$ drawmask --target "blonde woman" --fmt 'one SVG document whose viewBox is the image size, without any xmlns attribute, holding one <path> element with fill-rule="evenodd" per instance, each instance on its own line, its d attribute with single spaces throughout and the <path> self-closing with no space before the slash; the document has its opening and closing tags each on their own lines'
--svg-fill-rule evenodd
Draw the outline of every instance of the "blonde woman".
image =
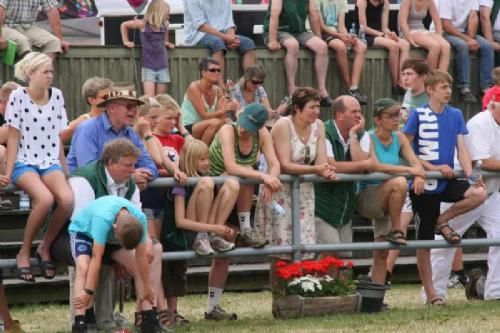
<svg viewBox="0 0 500 333">
<path fill-rule="evenodd" d="M 402 0 L 400 5 L 399 18 L 399 26 L 401 35 L 414 47 L 422 47 L 428 51 L 426 60 L 430 68 L 448 71 L 450 59 L 450 45 L 442 36 L 443 30 L 440 18 L 434 0 Z M 429 31 L 424 27 L 423 20 L 430 13 L 435 28 L 435 32 Z"/>
</svg>

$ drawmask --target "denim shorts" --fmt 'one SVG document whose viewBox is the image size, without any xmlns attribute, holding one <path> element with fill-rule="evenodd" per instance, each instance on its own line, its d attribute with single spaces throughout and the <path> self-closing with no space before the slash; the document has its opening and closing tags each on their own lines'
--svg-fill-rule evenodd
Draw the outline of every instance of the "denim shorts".
<svg viewBox="0 0 500 333">
<path fill-rule="evenodd" d="M 94 242 L 93 239 L 83 233 L 77 232 L 77 233 L 69 235 L 70 241 L 70 245 L 71 253 L 75 263 L 78 256 L 85 255 L 91 257 Z M 112 254 L 122 248 L 119 244 L 114 244 L 106 243 L 104 251 L 102 258 L 102 263 L 110 265 L 114 264 L 114 260 L 112 258 Z"/>
<path fill-rule="evenodd" d="M 167 68 L 156 71 L 148 68 L 142 67 L 142 82 L 166 83 L 170 83 L 170 78 L 169 69 Z"/>
<path fill-rule="evenodd" d="M 164 216 L 164 210 L 163 208 L 157 209 L 159 208 L 143 208 L 142 210 L 148 220 L 158 220 L 162 221 Z"/>
<path fill-rule="evenodd" d="M 14 168 L 11 177 L 13 183 L 16 184 L 19 179 L 24 173 L 28 172 L 32 172 L 37 174 L 41 176 L 43 176 L 50 173 L 55 171 L 59 171 L 64 172 L 62 167 L 58 164 L 53 165 L 43 169 L 35 165 L 31 165 L 25 164 L 21 162 L 16 162 L 14 166 Z"/>
<path fill-rule="evenodd" d="M 220 38 L 210 34 L 206 33 L 197 44 L 199 46 L 205 46 L 209 48 L 211 54 L 224 49 L 224 55 L 227 51 L 227 46 L 224 41 L 224 40 Z M 247 37 L 239 35 L 235 35 L 240 39 L 240 45 L 238 49 L 241 56 L 248 51 L 256 48 L 255 44 L 253 40 Z"/>
</svg>

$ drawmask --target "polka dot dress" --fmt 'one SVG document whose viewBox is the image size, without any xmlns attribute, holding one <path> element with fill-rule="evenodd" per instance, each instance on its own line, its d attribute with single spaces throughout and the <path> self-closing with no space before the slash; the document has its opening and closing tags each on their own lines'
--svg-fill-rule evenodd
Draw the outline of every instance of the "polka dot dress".
<svg viewBox="0 0 500 333">
<path fill-rule="evenodd" d="M 9 126 L 19 130 L 19 146 L 16 161 L 31 165 L 35 165 L 43 169 L 47 168 L 55 164 L 60 164 L 59 158 L 60 146 L 59 134 L 68 124 L 62 92 L 56 88 L 50 88 L 49 99 L 48 103 L 44 105 L 39 105 L 34 103 L 28 94 L 26 88 L 22 87 L 12 91 L 7 107 L 6 114 L 6 122 Z"/>
</svg>

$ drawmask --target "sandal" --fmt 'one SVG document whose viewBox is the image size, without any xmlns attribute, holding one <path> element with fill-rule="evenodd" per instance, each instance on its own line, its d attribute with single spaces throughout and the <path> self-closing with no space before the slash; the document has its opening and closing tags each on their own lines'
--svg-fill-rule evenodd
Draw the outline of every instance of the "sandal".
<svg viewBox="0 0 500 333">
<path fill-rule="evenodd" d="M 442 223 L 444 224 L 440 224 L 436 225 L 436 229 L 435 233 L 438 235 L 442 235 L 445 240 L 450 244 L 459 244 L 461 241 L 461 236 L 457 233 L 455 232 L 453 228 L 450 227 L 448 223 Z M 450 232 L 446 234 L 442 232 L 442 229 L 447 227 L 448 228 Z"/>
<path fill-rule="evenodd" d="M 17 267 L 16 270 L 16 274 L 17 278 L 26 282 L 34 283 L 35 282 L 35 278 L 34 277 L 30 266 L 26 266 L 28 267 Z"/>
<path fill-rule="evenodd" d="M 40 270 L 42 275 L 45 279 L 49 280 L 53 279 L 56 275 L 56 268 L 55 263 L 51 260 L 43 260 L 38 252 L 37 251 L 35 255 L 39 263 Z M 49 272 L 53 272 L 50 275 Z"/>
<path fill-rule="evenodd" d="M 166 327 L 171 327 L 173 324 L 172 318 L 170 312 L 169 314 L 168 310 L 162 310 L 157 312 L 158 316 L 158 318 L 161 324 Z"/>
<path fill-rule="evenodd" d="M 398 229 L 393 229 L 395 230 L 391 230 L 385 237 L 385 240 L 388 241 L 393 244 L 398 245 L 407 245 L 407 240 L 402 230 Z"/>
<path fill-rule="evenodd" d="M 191 324 L 190 323 L 190 321 L 181 315 L 176 312 L 175 311 L 173 318 L 173 322 L 177 325 L 183 326 Z"/>
<path fill-rule="evenodd" d="M 436 296 L 426 303 L 427 305 L 436 306 L 445 306 L 446 304 L 445 300 L 442 297 Z"/>
</svg>

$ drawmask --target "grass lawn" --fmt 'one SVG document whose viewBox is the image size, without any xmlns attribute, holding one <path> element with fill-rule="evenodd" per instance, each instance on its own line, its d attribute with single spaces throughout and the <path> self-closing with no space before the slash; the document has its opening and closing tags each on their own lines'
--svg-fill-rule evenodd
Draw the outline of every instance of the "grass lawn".
<svg viewBox="0 0 500 333">
<path fill-rule="evenodd" d="M 179 300 L 179 311 L 193 322 L 189 327 L 175 328 L 175 332 L 240 333 L 247 332 L 251 333 L 292 332 L 296 333 L 309 332 L 363 332 L 446 333 L 500 332 L 500 301 L 466 301 L 463 289 L 453 289 L 449 291 L 448 305 L 444 307 L 431 307 L 423 305 L 420 298 L 420 287 L 416 285 L 396 285 L 386 293 L 386 301 L 390 306 L 390 310 L 375 314 L 343 315 L 292 320 L 275 320 L 271 313 L 271 292 L 228 293 L 223 296 L 223 308 L 238 312 L 238 320 L 231 322 L 208 322 L 202 319 L 206 301 L 206 295 L 191 295 Z M 20 320 L 24 329 L 28 332 L 68 332 L 68 305 L 32 305 L 12 308 L 14 317 Z M 131 321 L 133 317 L 134 304 L 128 303 L 126 307 L 126 315 Z"/>
</svg>

